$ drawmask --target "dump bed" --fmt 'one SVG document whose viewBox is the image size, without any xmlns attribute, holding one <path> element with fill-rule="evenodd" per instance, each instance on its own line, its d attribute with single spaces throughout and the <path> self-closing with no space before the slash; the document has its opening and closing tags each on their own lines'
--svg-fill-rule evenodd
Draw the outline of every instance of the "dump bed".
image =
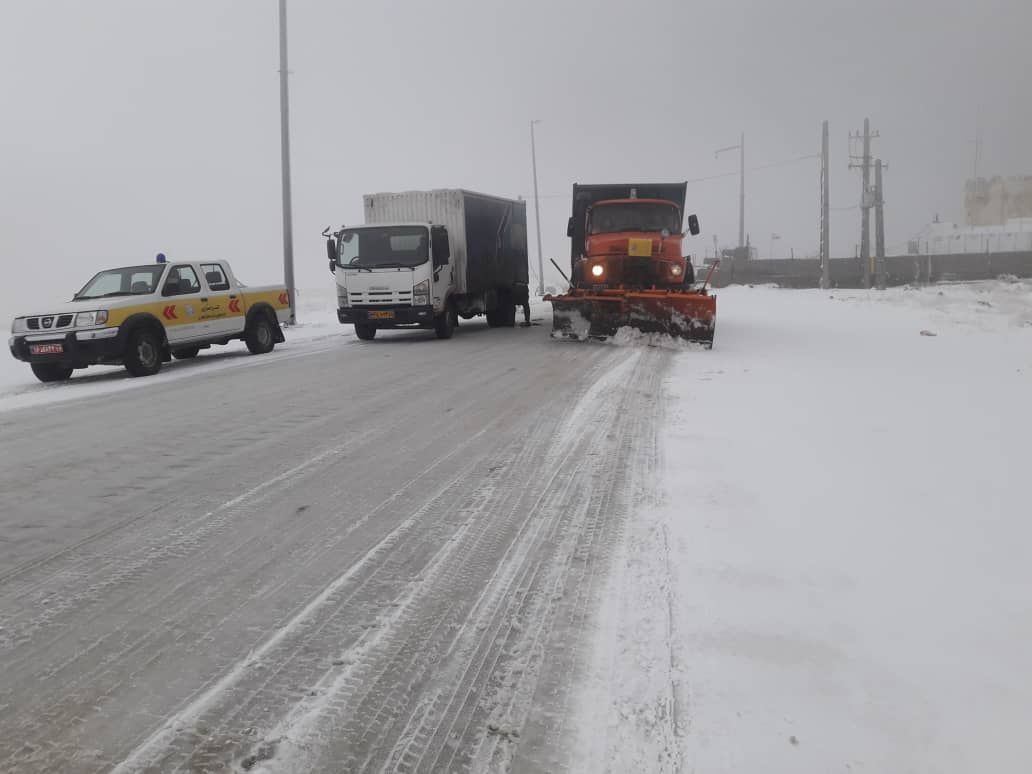
<svg viewBox="0 0 1032 774">
<path fill-rule="evenodd" d="M 449 234 L 455 289 L 458 293 L 472 294 L 528 282 L 528 265 L 526 203 L 522 200 L 513 200 L 457 189 L 368 194 L 364 196 L 365 223 L 369 225 L 392 223 L 429 223 L 446 226 Z"/>
<path fill-rule="evenodd" d="M 685 205 L 687 182 L 675 183 L 590 184 L 573 184 L 572 210 L 571 265 L 580 256 L 584 254 L 585 226 L 585 219 L 587 208 L 600 201 L 631 198 L 633 190 L 635 198 L 644 199 L 658 199 L 673 202 L 683 213 Z"/>
</svg>

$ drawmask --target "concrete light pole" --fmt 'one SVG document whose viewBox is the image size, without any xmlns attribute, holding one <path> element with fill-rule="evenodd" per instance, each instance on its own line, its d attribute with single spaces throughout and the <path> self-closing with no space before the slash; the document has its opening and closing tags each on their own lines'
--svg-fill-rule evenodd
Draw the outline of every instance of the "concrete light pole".
<svg viewBox="0 0 1032 774">
<path fill-rule="evenodd" d="M 536 153 L 534 125 L 542 122 L 539 120 L 530 120 L 530 128 L 532 152 L 532 162 L 534 193 L 534 199 L 539 270 L 539 282 L 538 295 L 544 296 L 543 252 L 542 249 L 540 216 L 539 205 L 538 184 L 536 166 Z"/>
<path fill-rule="evenodd" d="M 715 152 L 715 156 L 719 156 L 723 152 L 738 149 L 740 152 L 740 180 L 739 203 L 739 230 L 738 247 L 741 248 L 745 246 L 744 212 L 744 200 L 745 202 L 744 187 L 745 156 L 744 147 L 744 133 L 743 131 L 739 144 L 719 149 Z"/>
<path fill-rule="evenodd" d="M 281 134 L 282 195 L 282 218 L 284 269 L 284 278 L 290 305 L 290 324 L 296 323 L 296 300 L 293 255 L 291 185 L 290 164 L 288 72 L 287 57 L 286 0 L 279 0 L 279 26 Z"/>
</svg>

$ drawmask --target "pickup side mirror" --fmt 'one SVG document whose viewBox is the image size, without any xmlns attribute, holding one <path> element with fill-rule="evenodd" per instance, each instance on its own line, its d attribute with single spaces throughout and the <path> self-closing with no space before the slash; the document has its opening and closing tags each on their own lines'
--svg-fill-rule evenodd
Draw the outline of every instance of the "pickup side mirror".
<svg viewBox="0 0 1032 774">
<path fill-rule="evenodd" d="M 432 254 L 433 266 L 435 269 L 443 266 L 448 265 L 450 257 L 450 247 L 449 236 L 446 228 L 442 226 L 434 226 L 431 228 Z"/>
<path fill-rule="evenodd" d="M 688 230 L 691 235 L 694 236 L 698 235 L 700 232 L 700 226 L 698 218 L 696 214 L 692 214 L 688 216 Z"/>
<path fill-rule="evenodd" d="M 567 237 L 572 238 L 574 235 L 574 221 L 573 217 L 568 218 Z"/>
</svg>

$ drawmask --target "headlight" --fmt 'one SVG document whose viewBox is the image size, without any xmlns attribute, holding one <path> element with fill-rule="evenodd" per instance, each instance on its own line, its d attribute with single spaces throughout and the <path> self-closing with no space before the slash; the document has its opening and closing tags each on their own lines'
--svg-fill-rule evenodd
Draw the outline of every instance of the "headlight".
<svg viewBox="0 0 1032 774">
<path fill-rule="evenodd" d="M 683 268 L 679 265 L 674 264 L 671 268 L 671 273 L 675 276 L 681 276 L 683 273 Z"/>
<path fill-rule="evenodd" d="M 424 280 L 413 287 L 413 306 L 429 306 L 429 297 L 430 285 L 429 280 Z"/>
<path fill-rule="evenodd" d="M 338 308 L 344 308 L 349 306 L 349 305 L 347 288 L 338 284 L 337 288 Z"/>
<path fill-rule="evenodd" d="M 591 274 L 595 277 L 601 277 L 605 272 L 604 266 L 600 264 L 597 264 L 591 267 Z"/>
<path fill-rule="evenodd" d="M 11 332 L 16 334 L 18 333 L 22 333 L 27 331 L 27 326 L 25 318 L 15 318 L 12 323 Z"/>
<path fill-rule="evenodd" d="M 81 312 L 76 315 L 75 327 L 90 327 L 102 325 L 108 321 L 108 313 L 105 309 L 99 311 Z"/>
</svg>

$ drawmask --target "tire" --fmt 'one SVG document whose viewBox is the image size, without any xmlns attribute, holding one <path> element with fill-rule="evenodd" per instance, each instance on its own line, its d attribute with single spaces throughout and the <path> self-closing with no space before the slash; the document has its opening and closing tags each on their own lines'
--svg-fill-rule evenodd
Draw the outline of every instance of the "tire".
<svg viewBox="0 0 1032 774">
<path fill-rule="evenodd" d="M 172 351 L 172 356 L 178 360 L 194 359 L 198 354 L 201 348 L 194 346 L 196 347 L 189 347 L 177 349 Z"/>
<path fill-rule="evenodd" d="M 355 323 L 355 333 L 358 338 L 365 341 L 369 341 L 374 340 L 377 332 L 377 330 L 373 325 L 361 324 Z"/>
<path fill-rule="evenodd" d="M 160 371 L 162 364 L 162 343 L 158 335 L 152 330 L 148 328 L 134 330 L 130 335 L 124 358 L 124 366 L 131 377 L 138 377 L 154 375 Z"/>
<path fill-rule="evenodd" d="M 452 338 L 456 324 L 457 313 L 453 307 L 449 304 L 443 312 L 435 318 L 435 334 L 438 339 L 448 339 Z"/>
<path fill-rule="evenodd" d="M 245 333 L 245 343 L 250 353 L 256 355 L 271 352 L 275 345 L 273 328 L 266 314 L 257 314 L 251 321 Z"/>
<path fill-rule="evenodd" d="M 500 326 L 499 317 L 499 310 L 495 309 L 486 312 L 485 316 L 489 327 L 494 328 Z"/>
<path fill-rule="evenodd" d="M 32 363 L 30 366 L 33 373 L 39 381 L 46 383 L 56 382 L 68 380 L 71 376 L 73 372 L 73 368 L 59 364 L 51 363 Z"/>
<path fill-rule="evenodd" d="M 498 327 L 514 327 L 516 320 L 516 308 L 514 300 L 514 294 L 510 291 L 506 290 L 498 293 L 498 307 L 497 311 L 498 321 Z"/>
</svg>

